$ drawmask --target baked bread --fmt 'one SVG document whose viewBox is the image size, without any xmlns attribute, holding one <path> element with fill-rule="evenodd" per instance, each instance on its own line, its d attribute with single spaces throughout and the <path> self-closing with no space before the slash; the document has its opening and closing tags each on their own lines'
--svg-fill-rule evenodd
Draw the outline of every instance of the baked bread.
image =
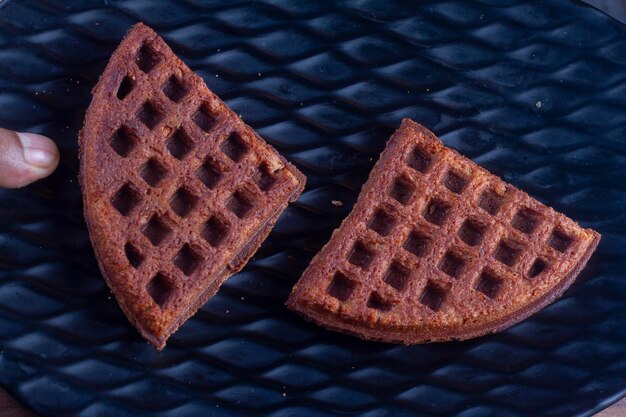
<svg viewBox="0 0 626 417">
<path fill-rule="evenodd" d="M 93 100 L 87 112 L 80 138 L 80 183 L 83 191 L 84 215 L 102 274 L 128 318 L 145 338 L 159 349 L 163 348 L 169 336 L 190 316 L 212 296 L 226 279 L 242 268 L 264 240 L 287 204 L 297 198 L 305 185 L 305 177 L 244 123 L 180 60 L 154 31 L 140 23 L 133 27 L 114 53 L 93 92 Z"/>
<path fill-rule="evenodd" d="M 313 260 L 296 285 L 287 303 L 290 308 L 325 327 L 367 339 L 408 344 L 466 339 L 501 330 L 522 320 L 556 299 L 571 285 L 597 246 L 600 236 L 596 231 L 579 227 L 576 223 L 503 181 L 444 145 L 428 129 L 406 118 L 390 140 L 362 190 L 354 208 L 326 245 Z"/>
</svg>

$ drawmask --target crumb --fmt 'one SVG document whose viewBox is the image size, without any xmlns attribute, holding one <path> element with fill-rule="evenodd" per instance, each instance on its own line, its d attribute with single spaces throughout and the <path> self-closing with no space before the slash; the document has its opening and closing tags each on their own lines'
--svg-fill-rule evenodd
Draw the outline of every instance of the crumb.
<svg viewBox="0 0 626 417">
<path fill-rule="evenodd" d="M 537 101 L 535 104 L 535 105 L 538 109 L 542 107 L 542 103 L 541 101 Z"/>
<path fill-rule="evenodd" d="M 344 203 L 342 201 L 338 200 L 333 200 L 332 199 L 331 204 L 337 207 L 339 207 L 343 206 Z"/>
</svg>

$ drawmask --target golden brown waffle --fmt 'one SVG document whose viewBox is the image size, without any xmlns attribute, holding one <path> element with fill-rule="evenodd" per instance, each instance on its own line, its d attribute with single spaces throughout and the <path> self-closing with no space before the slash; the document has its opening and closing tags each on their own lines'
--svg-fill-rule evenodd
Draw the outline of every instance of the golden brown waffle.
<svg viewBox="0 0 626 417">
<path fill-rule="evenodd" d="M 525 318 L 557 298 L 574 280 L 584 266 L 599 242 L 600 235 L 593 230 L 580 228 L 575 222 L 547 207 L 445 146 L 429 131 L 415 122 L 405 119 L 390 141 L 363 188 L 354 209 L 309 266 L 295 287 L 288 301 L 289 307 L 323 326 L 369 339 L 409 344 L 470 338 L 503 329 Z"/>
<path fill-rule="evenodd" d="M 136 24 L 116 50 L 93 92 L 93 100 L 87 112 L 80 140 L 80 180 L 83 191 L 85 217 L 95 252 L 103 275 L 129 319 L 147 340 L 162 350 L 167 339 L 178 327 L 216 292 L 224 280 L 243 267 L 264 239 L 287 204 L 297 198 L 305 184 L 305 177 L 245 124 L 177 57 L 157 34 L 143 24 Z"/>
</svg>

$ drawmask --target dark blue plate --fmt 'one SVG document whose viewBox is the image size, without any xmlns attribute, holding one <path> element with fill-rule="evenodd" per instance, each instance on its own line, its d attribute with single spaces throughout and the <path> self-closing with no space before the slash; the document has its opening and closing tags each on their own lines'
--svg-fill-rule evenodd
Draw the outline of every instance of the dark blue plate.
<svg viewBox="0 0 626 417">
<path fill-rule="evenodd" d="M 503 0 L 416 2 L 367 1 L 319 2 L 276 0 L 263 2 L 121 1 L 0 1 L 0 125 L 48 134 L 63 148 L 62 165 L 50 179 L 21 190 L 0 192 L 0 382 L 27 405 L 46 416 L 322 416 L 357 414 L 365 416 L 587 416 L 621 397 L 626 387 L 626 27 L 595 10 L 562 0 Z M 139 19 L 154 27 L 230 106 L 309 176 L 308 188 L 297 203 L 286 211 L 271 236 L 243 272 L 228 281 L 216 297 L 182 327 L 162 354 L 148 345 L 126 321 L 99 274 L 82 218 L 76 139 L 93 87 L 109 56 L 128 28 Z M 603 234 L 603 241 L 579 280 L 558 302 L 506 332 L 466 342 L 407 347 L 366 342 L 332 333 L 307 323 L 282 306 L 293 283 L 351 207 L 384 142 L 403 116 L 427 125 L 447 143 L 530 194 Z M 332 199 L 346 203 L 337 208 Z"/>
</svg>

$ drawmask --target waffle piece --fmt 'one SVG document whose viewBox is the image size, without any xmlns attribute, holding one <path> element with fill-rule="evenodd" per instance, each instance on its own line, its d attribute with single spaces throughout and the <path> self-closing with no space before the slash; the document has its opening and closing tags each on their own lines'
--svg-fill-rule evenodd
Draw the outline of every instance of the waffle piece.
<svg viewBox="0 0 626 417">
<path fill-rule="evenodd" d="M 295 287 L 287 303 L 290 308 L 323 326 L 367 339 L 407 344 L 466 339 L 501 330 L 526 318 L 558 297 L 571 285 L 597 246 L 601 235 L 592 230 L 580 228 L 575 222 L 547 207 L 445 146 L 428 130 L 407 118 L 390 140 L 361 192 L 356 205 L 329 242 L 313 260 Z"/>
<path fill-rule="evenodd" d="M 103 275 L 126 315 L 144 337 L 159 349 L 164 347 L 167 339 L 179 326 L 213 295 L 227 278 L 242 268 L 263 241 L 288 203 L 296 199 L 304 187 L 305 178 L 235 114 L 177 57 L 157 34 L 143 24 L 137 24 L 128 34 L 111 58 L 93 93 L 94 97 L 87 112 L 80 140 L 80 178 L 84 199 L 84 213 L 94 249 Z"/>
</svg>

